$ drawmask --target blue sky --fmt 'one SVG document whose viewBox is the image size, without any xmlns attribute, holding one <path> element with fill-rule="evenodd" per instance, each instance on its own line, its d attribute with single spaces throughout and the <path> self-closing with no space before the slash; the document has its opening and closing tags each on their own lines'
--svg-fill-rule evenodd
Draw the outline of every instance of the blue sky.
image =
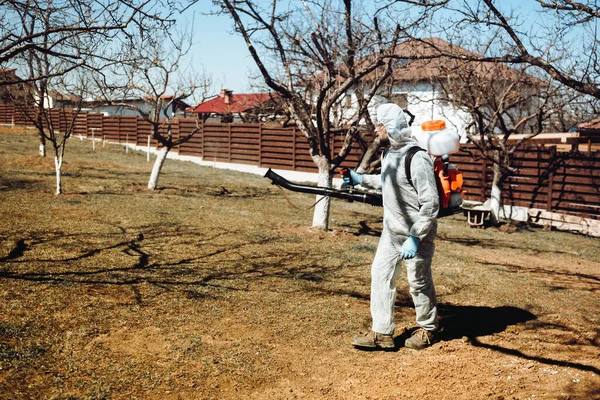
<svg viewBox="0 0 600 400">
<path fill-rule="evenodd" d="M 200 2 L 190 11 L 194 12 L 194 39 L 191 51 L 187 58 L 197 71 L 201 72 L 203 67 L 207 74 L 211 75 L 213 80 L 213 94 L 217 94 L 223 86 L 237 93 L 243 93 L 257 91 L 250 87 L 250 80 L 249 76 L 252 72 L 256 75 L 256 67 L 248 52 L 245 42 L 241 36 L 232 32 L 232 23 L 230 18 L 221 16 L 209 16 L 202 14 L 210 9 L 207 2 Z M 192 13 L 186 16 L 186 23 L 191 23 Z"/>
<path fill-rule="evenodd" d="M 189 10 L 184 17 L 185 24 L 190 25 L 193 17 L 194 42 L 192 49 L 186 60 L 198 71 L 204 70 L 207 74 L 211 75 L 214 83 L 212 93 L 217 94 L 223 86 L 237 93 L 244 93 L 257 91 L 251 84 L 250 74 L 257 75 L 257 69 L 249 54 L 246 46 L 240 35 L 233 33 L 231 19 L 225 16 L 206 15 L 205 13 L 212 9 L 211 3 L 205 0 L 199 2 Z M 539 16 L 534 10 L 539 9 L 536 2 L 532 0 L 503 0 L 497 3 L 500 10 L 507 14 L 512 8 L 531 25 L 541 22 Z"/>
</svg>

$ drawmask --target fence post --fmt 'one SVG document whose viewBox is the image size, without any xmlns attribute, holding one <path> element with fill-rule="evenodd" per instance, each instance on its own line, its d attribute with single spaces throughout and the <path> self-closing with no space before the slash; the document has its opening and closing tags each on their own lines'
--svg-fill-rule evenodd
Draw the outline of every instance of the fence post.
<svg viewBox="0 0 600 400">
<path fill-rule="evenodd" d="M 228 162 L 231 163 L 232 157 L 232 128 L 231 130 L 232 125 L 230 122 L 228 125 Z"/>
<path fill-rule="evenodd" d="M 295 171 L 296 169 L 296 127 L 294 126 L 292 130 L 292 148 L 293 152 L 292 159 L 292 170 Z"/>
<path fill-rule="evenodd" d="M 481 201 L 485 202 L 486 198 L 486 191 L 487 183 L 486 179 L 487 169 L 487 161 L 484 156 L 482 159 L 482 165 L 481 186 Z"/>
<path fill-rule="evenodd" d="M 553 190 L 554 174 L 555 170 L 553 166 L 552 168 L 548 168 L 549 169 L 548 181 L 547 202 L 547 211 L 552 211 Z M 556 154 L 556 147 L 553 147 L 547 154 L 549 155 L 548 166 L 549 167 L 553 160 L 555 166 Z"/>
<path fill-rule="evenodd" d="M 181 131 L 182 129 L 180 124 L 181 120 L 175 118 L 174 122 L 171 127 L 174 138 L 176 135 L 176 141 L 178 141 L 181 137 Z M 176 150 L 178 154 L 181 154 L 181 143 L 179 143 L 174 150 Z M 172 128 L 176 127 L 176 129 Z"/>
<path fill-rule="evenodd" d="M 95 128 L 91 128 L 92 134 L 92 148 L 94 152 L 96 150 L 95 143 Z"/>
<path fill-rule="evenodd" d="M 550 171 L 548 177 L 548 182 L 547 203 L 547 211 L 552 211 L 552 207 L 553 187 L 553 183 L 554 171 Z"/>
<path fill-rule="evenodd" d="M 260 168 L 262 165 L 262 123 L 259 123 L 258 142 L 258 167 Z"/>
<path fill-rule="evenodd" d="M 150 160 L 150 153 L 151 139 L 151 135 L 148 135 L 147 144 L 147 162 L 151 161 Z"/>
<path fill-rule="evenodd" d="M 203 161 L 204 159 L 204 151 L 205 133 L 205 122 L 203 119 L 200 123 L 201 129 L 201 136 L 200 134 L 201 139 L 201 143 L 200 154 Z"/>
</svg>

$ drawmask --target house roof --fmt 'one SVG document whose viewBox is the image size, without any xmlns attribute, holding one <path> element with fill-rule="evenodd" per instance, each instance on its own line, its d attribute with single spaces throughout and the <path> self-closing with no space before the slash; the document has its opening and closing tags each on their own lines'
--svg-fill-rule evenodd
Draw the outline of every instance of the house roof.
<svg viewBox="0 0 600 400">
<path fill-rule="evenodd" d="M 225 101 L 227 100 L 226 96 L 218 96 L 212 99 L 202 103 L 195 107 L 191 107 L 186 110 L 186 112 L 202 113 L 217 113 L 221 114 L 232 113 L 240 113 L 245 112 L 261 104 L 273 99 L 275 95 L 270 93 L 249 93 L 247 94 L 230 94 L 228 103 Z"/>
<path fill-rule="evenodd" d="M 596 118 L 587 122 L 582 123 L 577 126 L 577 131 L 587 134 L 600 134 L 600 118 Z"/>
<path fill-rule="evenodd" d="M 399 44 L 394 50 L 395 55 L 401 57 L 396 63 L 394 70 L 394 80 L 411 81 L 428 80 L 432 78 L 438 78 L 443 76 L 447 76 L 447 69 L 449 66 L 449 60 L 445 57 L 439 57 L 440 51 L 447 52 L 455 52 L 459 54 L 473 54 L 462 48 L 453 45 L 439 38 L 426 38 L 409 40 Z M 456 61 L 450 63 L 453 65 Z"/>
<path fill-rule="evenodd" d="M 150 96 L 146 97 L 142 97 L 118 99 L 111 100 L 93 99 L 88 99 L 83 101 L 86 105 L 91 106 L 103 106 L 125 104 L 137 103 L 150 104 L 154 103 L 155 99 Z M 191 106 L 179 98 L 174 100 L 172 105 L 177 109 L 185 109 Z M 162 95 L 159 97 L 167 102 L 173 99 L 174 95 Z"/>
<path fill-rule="evenodd" d="M 82 98 L 73 94 L 65 94 L 58 91 L 50 90 L 49 92 L 48 90 L 48 95 L 58 101 L 69 101 L 74 103 L 78 102 L 82 100 Z"/>
<path fill-rule="evenodd" d="M 440 79 L 457 78 L 466 71 L 481 78 L 498 79 L 514 79 L 515 75 L 521 73 L 517 70 L 500 63 L 473 61 L 482 56 L 436 37 L 431 38 L 411 39 L 398 44 L 393 50 L 393 55 L 398 58 L 394 61 L 393 70 L 393 78 L 395 82 L 419 82 Z M 540 81 L 525 73 L 522 78 L 533 84 L 542 84 Z M 357 61 L 357 65 L 367 64 L 372 61 L 371 55 Z M 380 71 L 376 70 L 370 74 L 369 78 L 377 77 Z M 443 55 L 452 53 L 453 57 Z"/>
<path fill-rule="evenodd" d="M 410 83 L 455 78 L 459 78 L 467 72 L 477 77 L 492 80 L 514 80 L 519 71 L 501 63 L 472 61 L 482 57 L 480 54 L 475 53 L 436 37 L 407 40 L 397 45 L 392 52 L 396 58 L 394 62 L 392 75 L 394 82 L 401 82 Z M 527 74 L 523 74 L 520 79 L 531 84 L 544 85 L 541 81 Z M 365 66 L 371 64 L 374 56 L 367 56 L 356 61 L 357 66 Z M 376 78 L 382 71 L 376 70 L 367 76 L 367 80 Z M 316 76 L 316 80 L 323 79 L 324 71 Z M 453 54 L 452 58 L 443 54 Z M 339 75 L 337 79 L 344 80 Z M 344 76 L 344 70 L 340 75 Z"/>
<path fill-rule="evenodd" d="M 439 38 L 434 37 L 422 39 L 414 39 L 406 41 L 396 46 L 394 54 L 400 57 L 394 70 L 394 80 L 399 81 L 418 81 L 434 79 L 445 79 L 450 78 L 466 66 L 478 76 L 493 79 L 505 77 L 513 80 L 515 75 L 520 72 L 503 64 L 474 61 L 468 59 L 482 56 Z M 460 56 L 464 56 L 464 60 L 440 55 L 447 53 Z M 529 80 L 533 83 L 542 83 L 528 75 L 524 75 L 524 78 Z"/>
</svg>

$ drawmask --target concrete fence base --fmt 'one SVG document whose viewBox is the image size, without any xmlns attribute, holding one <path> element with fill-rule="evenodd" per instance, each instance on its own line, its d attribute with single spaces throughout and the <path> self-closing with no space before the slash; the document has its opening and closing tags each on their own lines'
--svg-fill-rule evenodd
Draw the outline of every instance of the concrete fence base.
<svg viewBox="0 0 600 400">
<path fill-rule="evenodd" d="M 541 209 L 521 207 L 519 206 L 503 206 L 500 211 L 500 217 L 509 220 L 527 222 L 542 226 L 548 226 L 561 231 L 569 231 L 595 237 L 600 237 L 600 220 L 575 216 L 548 211 Z M 237 164 L 205 160 L 197 156 L 181 156 L 177 152 L 171 151 L 167 156 L 168 159 L 190 162 L 203 166 L 248 173 L 264 176 L 268 168 L 242 164 Z M 313 173 L 273 169 L 276 173 L 291 181 L 317 183 L 319 174 Z M 145 153 L 149 151 L 155 155 L 159 150 L 153 147 L 148 149 L 146 146 L 137 146 L 134 144 L 127 144 L 128 147 L 136 151 Z M 334 178 L 333 185 L 339 188 L 343 181 L 339 178 Z M 111 144 L 117 144 L 123 146 L 123 143 L 111 142 Z"/>
</svg>

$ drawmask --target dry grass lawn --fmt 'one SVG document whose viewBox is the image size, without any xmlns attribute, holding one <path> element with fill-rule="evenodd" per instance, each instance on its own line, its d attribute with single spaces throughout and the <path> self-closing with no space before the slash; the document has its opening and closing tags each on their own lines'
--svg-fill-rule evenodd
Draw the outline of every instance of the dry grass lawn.
<svg viewBox="0 0 600 400">
<path fill-rule="evenodd" d="M 403 340 L 415 326 L 412 305 L 403 276 L 398 282 L 396 352 L 363 352 L 349 346 L 352 335 L 369 327 L 369 270 L 381 230 L 381 208 L 333 200 L 330 232 L 310 230 L 313 196 L 287 192 L 292 208 L 279 189 L 260 176 L 205 167 L 168 159 L 156 192 L 145 189 L 151 168 L 144 154 L 126 153 L 120 145 L 100 146 L 93 153 L 90 142 L 70 138 L 66 155 L 63 196 L 54 196 L 53 160 L 37 157 L 37 140 L 32 131 L 0 129 L 0 399 L 534 399 L 600 399 L 600 239 L 524 226 L 470 229 L 462 215 L 440 220 L 434 269 L 443 326 L 442 341 L 419 353 L 402 347 Z"/>
</svg>

